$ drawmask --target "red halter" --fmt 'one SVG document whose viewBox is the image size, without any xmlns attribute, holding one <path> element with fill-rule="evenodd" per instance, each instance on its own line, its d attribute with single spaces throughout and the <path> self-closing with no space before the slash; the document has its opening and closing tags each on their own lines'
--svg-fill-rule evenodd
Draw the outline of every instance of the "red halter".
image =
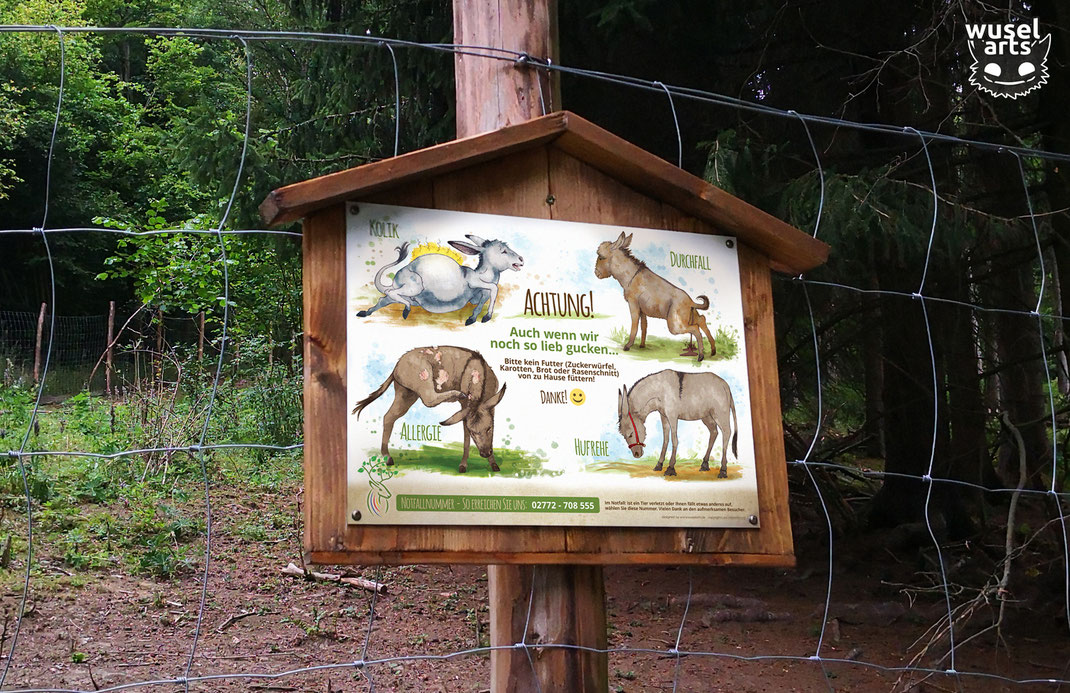
<svg viewBox="0 0 1070 693">
<path fill-rule="evenodd" d="M 635 435 L 635 439 L 637 442 L 628 445 L 629 449 L 638 446 L 642 447 L 644 445 L 639 442 L 639 437 L 636 426 L 634 420 L 630 411 L 629 411 L 628 415 L 631 423 L 633 427 L 633 431 Z"/>
</svg>

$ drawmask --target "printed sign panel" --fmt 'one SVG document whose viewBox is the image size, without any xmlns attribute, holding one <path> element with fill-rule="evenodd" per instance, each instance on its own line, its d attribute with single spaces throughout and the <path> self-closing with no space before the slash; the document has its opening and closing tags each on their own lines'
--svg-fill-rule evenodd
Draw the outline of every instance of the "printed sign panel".
<svg viewBox="0 0 1070 693">
<path fill-rule="evenodd" d="M 348 437 L 348 503 L 350 524 L 459 525 L 485 524 L 644 527 L 757 527 L 758 505 L 738 259 L 732 238 L 687 233 L 369 204 L 349 205 L 346 242 Z"/>
</svg>

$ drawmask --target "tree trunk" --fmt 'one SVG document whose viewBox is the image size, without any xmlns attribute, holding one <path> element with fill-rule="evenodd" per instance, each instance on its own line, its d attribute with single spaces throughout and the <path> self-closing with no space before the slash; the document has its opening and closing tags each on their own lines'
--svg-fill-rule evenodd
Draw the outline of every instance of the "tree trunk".
<svg viewBox="0 0 1070 693">
<path fill-rule="evenodd" d="M 1004 369 L 998 374 L 1000 391 L 1000 408 L 1007 412 L 1012 423 L 1020 432 L 1025 446 L 1028 476 L 1027 485 L 1031 488 L 1041 488 L 1044 473 L 1050 470 L 1050 435 L 1048 429 L 1048 401 L 1044 386 L 1044 365 L 1040 362 L 1041 342 L 1037 318 L 1026 314 L 996 313 L 994 317 L 996 342 L 995 349 L 998 362 Z M 1035 307 L 1036 293 L 1033 284 L 1034 280 L 1033 263 L 1024 262 L 997 272 L 993 278 L 993 292 L 1003 300 L 998 304 L 1028 312 Z M 1000 471 L 1004 481 L 1016 478 L 1018 453 L 1017 448 L 1010 440 L 1000 451 Z"/>
<path fill-rule="evenodd" d="M 923 520 L 927 485 L 920 478 L 928 472 L 932 449 L 932 432 L 936 423 L 932 385 L 932 365 L 924 316 L 921 301 L 904 296 L 881 296 L 881 312 L 883 323 L 884 387 L 883 391 L 884 425 L 886 451 L 885 470 L 893 474 L 903 474 L 911 477 L 888 476 L 873 500 L 870 517 L 871 524 L 876 527 L 887 527 Z M 878 270 L 882 287 L 892 288 L 909 274 L 906 267 L 892 267 L 893 263 L 882 263 L 883 269 Z"/>
<path fill-rule="evenodd" d="M 980 368 L 974 311 L 961 305 L 935 304 L 930 307 L 935 327 L 933 331 L 946 380 L 946 395 L 940 399 L 945 403 L 948 436 L 947 455 L 938 459 L 934 474 L 981 485 L 999 486 L 988 456 L 985 425 L 986 415 L 979 376 Z M 949 525 L 949 535 L 961 536 L 971 533 L 974 528 L 973 518 L 981 516 L 982 495 L 978 489 L 943 486 L 940 497 Z M 940 294 L 959 301 L 968 300 L 970 270 L 968 266 L 945 275 L 954 284 Z"/>
<path fill-rule="evenodd" d="M 985 250 L 989 256 L 988 279 L 982 288 L 985 304 L 1014 310 L 1022 313 L 999 312 L 990 315 L 993 331 L 999 393 L 999 409 L 1009 415 L 1011 423 L 1019 430 L 1025 444 L 1029 488 L 1041 486 L 1043 473 L 1050 468 L 1049 458 L 1050 442 L 1048 404 L 1044 380 L 1045 367 L 1039 356 L 1043 350 L 1037 317 L 1027 314 L 1037 307 L 1036 271 L 1039 263 L 1032 224 L 1027 221 L 1014 223 L 990 222 Z M 1022 214 L 1027 208 L 1021 175 L 1013 157 L 1004 153 L 974 151 L 973 155 L 988 211 L 1000 217 L 1009 218 Z M 1018 450 L 1013 441 L 1005 440 L 1000 451 L 999 469 L 1005 482 L 1017 478 Z"/>
<path fill-rule="evenodd" d="M 874 316 L 864 333 L 863 340 L 865 416 L 864 429 L 867 440 L 866 448 L 869 457 L 884 458 L 886 453 L 883 421 L 883 402 L 884 388 L 883 355 L 881 349 L 882 337 L 879 300 L 873 299 L 870 303 Z M 879 289 L 879 284 L 874 277 L 870 289 Z"/>
</svg>

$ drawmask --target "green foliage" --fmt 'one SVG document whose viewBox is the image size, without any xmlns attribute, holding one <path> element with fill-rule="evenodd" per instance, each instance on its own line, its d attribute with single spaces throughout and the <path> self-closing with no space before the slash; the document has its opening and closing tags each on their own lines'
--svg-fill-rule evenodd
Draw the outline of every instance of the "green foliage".
<svg viewBox="0 0 1070 693">
<path fill-rule="evenodd" d="M 848 174 L 825 168 L 824 204 L 821 210 L 820 237 L 837 249 L 826 270 L 846 282 L 870 278 L 874 263 L 919 264 L 924 260 L 931 228 L 933 204 L 932 192 L 925 187 L 903 179 L 902 161 L 894 161 L 875 168 L 864 168 Z M 810 166 L 800 173 L 789 157 L 790 145 L 769 143 L 759 138 L 741 136 L 735 129 L 720 132 L 716 140 L 701 144 L 707 151 L 705 178 L 719 187 L 783 218 L 796 227 L 810 232 L 816 227 L 821 195 L 821 179 Z M 971 228 L 963 227 L 962 232 L 943 235 L 935 251 L 956 258 L 972 241 Z"/>
<path fill-rule="evenodd" d="M 508 441 L 503 439 L 502 443 L 494 448 L 495 458 L 501 469 L 501 472 L 491 472 L 487 461 L 473 452 L 468 461 L 468 469 L 464 476 L 468 478 L 497 477 L 529 478 L 559 475 L 561 471 L 544 469 L 545 452 L 541 450 L 533 452 L 507 448 Z M 461 459 L 462 449 L 461 443 L 449 443 L 438 445 L 424 445 L 417 449 L 395 451 L 394 456 L 397 467 L 382 467 L 389 470 L 387 478 L 401 472 L 398 468 L 415 468 L 455 476 L 460 475 L 458 468 Z"/>
<path fill-rule="evenodd" d="M 61 561 L 72 571 L 124 570 L 165 580 L 189 570 L 199 559 L 198 543 L 203 539 L 204 517 L 198 494 L 189 492 L 202 484 L 199 462 L 189 454 L 160 452 L 106 459 L 87 457 L 22 457 L 34 507 L 37 554 Z M 198 372 L 195 359 L 183 363 L 191 374 L 176 386 L 146 391 L 133 390 L 123 399 L 112 401 L 83 392 L 40 412 L 38 432 L 30 436 L 30 449 L 73 450 L 109 454 L 122 450 L 158 447 L 197 439 L 212 378 Z M 218 391 L 210 432 L 213 440 L 294 443 L 300 436 L 300 379 L 283 368 L 266 368 L 251 380 L 223 381 Z M 235 488 L 271 487 L 295 484 L 300 472 L 299 452 L 282 454 L 265 451 L 232 450 L 226 454 L 205 453 L 209 473 Z M 33 407 L 32 393 L 24 387 L 0 387 L 0 439 L 5 449 L 18 449 Z M 0 505 L 20 514 L 26 501 L 16 457 L 0 456 Z M 239 526 L 235 533 L 248 539 L 268 540 L 293 532 L 293 518 L 280 511 Z M 250 349 L 235 365 L 252 369 L 263 356 Z"/>
<path fill-rule="evenodd" d="M 72 213 L 88 220 L 92 207 L 118 201 L 114 163 L 122 159 L 124 134 L 136 123 L 139 107 L 124 97 L 124 85 L 115 73 L 99 69 L 102 59 L 96 38 L 77 35 L 64 36 L 64 110 L 56 144 L 57 165 L 53 167 L 53 188 L 66 190 L 58 216 L 65 217 Z M 41 196 L 31 193 L 43 185 L 44 169 L 40 164 L 47 155 L 54 122 L 59 83 L 60 46 L 56 35 L 45 34 L 6 34 L 0 38 L 0 124 L 0 151 L 11 153 L 0 170 L 0 190 L 11 197 L 7 212 L 17 217 L 23 212 L 35 212 Z M 55 2 L 31 1 L 0 4 L 0 23 L 13 24 L 85 25 L 81 3 L 70 0 Z"/>
<path fill-rule="evenodd" d="M 0 390 L 0 445 L 2 449 L 0 453 L 19 449 L 29 421 L 33 405 L 33 394 L 29 388 L 4 383 Z"/>
<path fill-rule="evenodd" d="M 50 475 L 40 457 L 22 457 L 21 467 L 15 457 L 5 457 L 0 464 L 0 500 L 6 507 L 23 509 L 25 502 L 26 490 L 32 500 L 38 502 L 46 502 L 53 496 L 55 480 Z"/>
<path fill-rule="evenodd" d="M 739 347 L 739 335 L 737 330 L 729 326 L 729 327 L 718 325 L 714 331 L 714 338 L 716 343 L 717 353 L 713 358 L 718 359 L 730 360 L 735 358 L 738 353 Z"/>
<path fill-rule="evenodd" d="M 311 620 L 307 621 L 299 618 L 291 617 L 284 618 L 281 622 L 294 625 L 301 629 L 306 637 L 312 638 L 339 639 L 338 633 L 323 623 L 324 618 L 329 614 L 320 610 L 316 607 L 312 607 Z"/>
<path fill-rule="evenodd" d="M 363 473 L 367 473 L 374 478 L 384 480 L 397 475 L 397 470 L 388 466 L 388 459 L 381 455 L 369 455 L 367 460 L 361 464 L 357 471 Z"/>
<path fill-rule="evenodd" d="M 645 348 L 640 346 L 640 338 L 637 333 L 636 339 L 626 357 L 641 360 L 656 360 L 660 362 L 695 363 L 696 355 L 682 355 L 689 343 L 686 336 L 664 337 L 648 335 Z M 738 335 L 734 329 L 718 326 L 711 330 L 716 341 L 717 353 L 710 357 L 708 340 L 703 336 L 704 358 L 715 360 L 730 360 L 738 354 Z M 629 332 L 625 327 L 616 327 L 611 331 L 610 338 L 623 351 L 623 346 L 628 342 Z M 690 343 L 694 346 L 693 338 Z"/>
</svg>

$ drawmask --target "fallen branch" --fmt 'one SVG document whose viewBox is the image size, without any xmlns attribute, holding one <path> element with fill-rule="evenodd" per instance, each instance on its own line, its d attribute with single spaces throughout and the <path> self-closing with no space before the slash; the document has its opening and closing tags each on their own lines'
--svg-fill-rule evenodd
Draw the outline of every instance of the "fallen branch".
<svg viewBox="0 0 1070 693">
<path fill-rule="evenodd" d="M 88 671 L 91 682 L 94 688 L 94 691 L 99 691 L 100 687 L 94 676 L 91 663 L 87 662 Z"/>
<path fill-rule="evenodd" d="M 358 577 L 344 576 L 337 574 L 321 573 L 310 570 L 306 571 L 291 562 L 281 572 L 285 575 L 302 578 L 314 581 L 339 583 L 383 594 L 387 592 L 386 584 Z"/>
<path fill-rule="evenodd" d="M 229 616 L 221 625 L 216 628 L 216 633 L 222 633 L 234 623 L 242 619 L 256 614 L 256 611 L 243 611 L 239 613 Z"/>
</svg>

